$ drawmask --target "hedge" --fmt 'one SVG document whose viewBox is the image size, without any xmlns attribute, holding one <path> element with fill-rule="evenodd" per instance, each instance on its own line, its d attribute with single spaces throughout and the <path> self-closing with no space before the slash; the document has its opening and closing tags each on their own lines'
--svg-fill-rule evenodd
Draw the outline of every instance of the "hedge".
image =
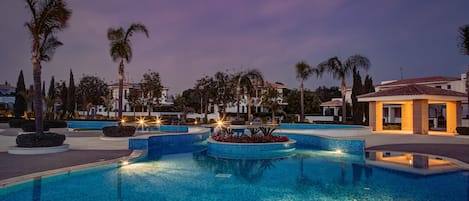
<svg viewBox="0 0 469 201">
<path fill-rule="evenodd" d="M 39 135 L 34 133 L 32 134 L 22 134 L 17 136 L 16 141 L 18 147 L 49 147 L 58 146 L 62 145 L 65 140 L 66 136 L 62 134 L 50 133 L 46 133 Z"/>
<path fill-rule="evenodd" d="M 8 122 L 10 128 L 22 128 L 24 124 L 25 125 L 33 124 L 35 123 L 34 120 L 16 119 L 12 119 Z M 45 120 L 44 123 L 44 127 L 53 128 L 65 128 L 67 127 L 67 123 L 65 121 L 61 120 Z"/>
<path fill-rule="evenodd" d="M 457 127 L 456 130 L 458 134 L 463 135 L 469 135 L 469 127 Z"/>
</svg>

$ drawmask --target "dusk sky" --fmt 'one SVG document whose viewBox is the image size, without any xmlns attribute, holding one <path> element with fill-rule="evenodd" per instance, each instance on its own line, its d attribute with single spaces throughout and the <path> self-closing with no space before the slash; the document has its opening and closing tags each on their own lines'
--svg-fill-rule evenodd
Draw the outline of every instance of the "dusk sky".
<svg viewBox="0 0 469 201">
<path fill-rule="evenodd" d="M 57 35 L 64 45 L 58 48 L 51 62 L 43 64 L 42 78 L 48 84 L 52 75 L 58 80 L 68 80 L 70 68 L 74 71 L 76 85 L 83 74 L 101 76 L 108 84 L 117 80 L 118 63 L 113 62 L 109 54 L 109 43 L 106 36 L 108 27 L 127 27 L 133 22 L 140 22 L 146 25 L 150 33 L 150 39 L 139 33 L 132 37 L 133 59 L 125 68 L 127 78 L 137 83 L 149 69 L 160 73 L 163 84 L 170 88 L 170 94 L 176 94 L 194 86 L 195 81 L 205 74 L 212 75 L 217 71 L 238 71 L 249 68 L 257 68 L 262 72 L 266 80 L 283 82 L 290 88 L 298 88 L 294 65 L 302 59 L 313 66 L 335 55 L 344 60 L 352 54 L 360 54 L 369 58 L 372 64 L 368 72 L 376 83 L 385 80 L 400 79 L 401 73 L 406 78 L 440 75 L 457 77 L 469 67 L 469 56 L 462 55 L 457 46 L 457 28 L 469 22 L 469 0 L 381 0 L 323 0 L 319 1 L 307 0 L 233 0 L 229 1 L 215 0 L 167 0 L 163 1 L 147 0 L 118 0 L 106 1 L 84 0 L 67 1 L 73 12 L 68 28 Z M 24 24 L 30 17 L 23 0 L 1 0 L 0 5 L 0 14 L 2 26 L 0 41 L 0 81 L 16 84 L 20 68 L 24 71 L 27 85 L 32 84 L 32 70 L 30 48 L 30 37 Z M 305 83 L 307 88 L 314 89 L 321 85 L 338 86 L 339 82 L 327 74 L 320 78 L 312 77 Z"/>
</svg>

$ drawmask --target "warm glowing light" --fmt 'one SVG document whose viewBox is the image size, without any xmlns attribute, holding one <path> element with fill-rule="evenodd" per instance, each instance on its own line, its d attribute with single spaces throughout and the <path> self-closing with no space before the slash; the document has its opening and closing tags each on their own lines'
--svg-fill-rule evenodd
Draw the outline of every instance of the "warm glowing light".
<svg viewBox="0 0 469 201">
<path fill-rule="evenodd" d="M 125 165 L 124 166 L 129 164 L 130 163 L 126 160 L 122 161 L 121 160 L 121 165 Z"/>
<path fill-rule="evenodd" d="M 335 153 L 340 154 L 344 153 L 343 152 L 341 149 L 337 149 L 336 148 Z"/>
<path fill-rule="evenodd" d="M 194 124 L 197 125 L 198 123 L 197 119 L 196 121 L 195 119 Z"/>
<path fill-rule="evenodd" d="M 409 160 L 409 165 L 412 165 L 413 161 L 411 160 Z"/>
<path fill-rule="evenodd" d="M 222 127 L 224 123 L 223 122 L 222 120 L 218 120 L 217 122 L 217 126 Z"/>
<path fill-rule="evenodd" d="M 145 118 L 143 117 L 141 117 L 137 119 L 137 121 L 138 127 L 142 127 L 142 129 L 146 126 L 145 123 Z"/>
<path fill-rule="evenodd" d="M 125 123 L 125 119 L 121 119 L 120 121 L 123 125 Z"/>
<path fill-rule="evenodd" d="M 163 122 L 162 117 L 161 119 L 158 115 L 155 120 L 156 121 L 154 121 L 157 126 L 160 126 Z"/>
</svg>

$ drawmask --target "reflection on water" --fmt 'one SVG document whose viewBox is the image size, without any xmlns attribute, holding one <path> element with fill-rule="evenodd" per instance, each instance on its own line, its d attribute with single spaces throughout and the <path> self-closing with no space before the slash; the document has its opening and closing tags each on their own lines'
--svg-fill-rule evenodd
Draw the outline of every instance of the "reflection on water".
<svg viewBox="0 0 469 201">
<path fill-rule="evenodd" d="M 432 157 L 424 155 L 408 153 L 398 152 L 369 151 L 365 153 L 366 159 L 366 163 L 370 165 L 402 172 L 415 174 L 420 175 L 429 175 L 446 173 L 451 172 L 460 171 L 461 169 L 456 165 L 450 161 L 437 157 Z"/>
<path fill-rule="evenodd" d="M 257 160 L 228 159 L 216 158 L 207 156 L 206 150 L 201 152 L 194 152 L 193 157 L 194 161 L 201 167 L 209 170 L 216 174 L 230 174 L 234 176 L 242 181 L 249 183 L 256 183 L 260 181 L 264 172 L 269 169 L 274 168 L 273 160 L 269 159 Z M 282 160 L 280 159 L 273 159 L 276 160 Z"/>
<path fill-rule="evenodd" d="M 36 177 L 38 178 L 34 178 L 33 183 L 33 191 L 32 200 L 35 201 L 40 201 L 41 199 L 41 188 L 42 178 L 40 177 Z"/>
</svg>

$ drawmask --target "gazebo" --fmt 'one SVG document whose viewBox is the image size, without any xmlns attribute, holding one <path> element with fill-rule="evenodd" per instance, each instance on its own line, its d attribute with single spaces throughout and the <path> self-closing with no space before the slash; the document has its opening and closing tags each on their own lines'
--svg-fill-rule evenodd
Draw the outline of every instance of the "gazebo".
<svg viewBox="0 0 469 201">
<path fill-rule="evenodd" d="M 436 88 L 423 85 L 407 85 L 358 96 L 358 102 L 369 102 L 369 123 L 373 130 L 377 132 L 383 131 L 383 104 L 400 105 L 401 109 L 401 131 L 417 134 L 429 134 L 429 104 L 444 104 L 446 108 L 446 128 L 444 133 L 455 134 L 456 132 L 456 127 L 461 125 L 462 110 L 461 101 L 467 99 L 467 95 L 464 93 Z"/>
</svg>

